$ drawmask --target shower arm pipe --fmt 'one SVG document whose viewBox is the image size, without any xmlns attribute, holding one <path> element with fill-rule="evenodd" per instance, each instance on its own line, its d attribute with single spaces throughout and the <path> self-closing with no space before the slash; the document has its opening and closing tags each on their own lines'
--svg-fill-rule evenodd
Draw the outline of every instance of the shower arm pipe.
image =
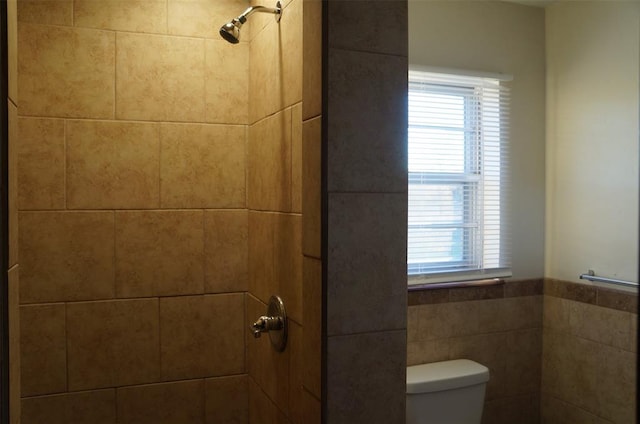
<svg viewBox="0 0 640 424">
<path fill-rule="evenodd" d="M 594 282 L 600 282 L 613 284 L 630 287 L 638 287 L 638 283 L 630 281 L 618 279 L 596 276 L 593 270 L 588 270 L 588 273 L 580 275 L 579 279 L 585 279 Z"/>
<path fill-rule="evenodd" d="M 280 2 L 279 1 L 276 8 L 257 5 L 248 7 L 243 13 L 236 18 L 239 21 L 244 24 L 249 16 L 256 12 L 271 13 L 276 15 L 276 20 L 279 21 L 282 13 L 282 10 L 280 6 Z"/>
</svg>

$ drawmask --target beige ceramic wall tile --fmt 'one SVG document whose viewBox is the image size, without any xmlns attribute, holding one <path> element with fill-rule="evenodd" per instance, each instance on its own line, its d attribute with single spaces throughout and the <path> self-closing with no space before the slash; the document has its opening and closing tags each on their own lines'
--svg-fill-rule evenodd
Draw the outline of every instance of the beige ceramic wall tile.
<svg viewBox="0 0 640 424">
<path fill-rule="evenodd" d="M 212 2 L 207 0 L 168 0 L 168 19 L 169 33 L 175 35 L 179 35 L 217 39 L 221 39 L 218 33 L 220 27 L 224 24 L 240 14 L 248 7 L 249 3 L 247 0 L 220 0 Z M 242 29 L 243 35 L 249 35 L 244 32 L 248 29 L 246 26 Z M 242 39 L 247 41 L 250 39 L 243 37 Z"/>
<path fill-rule="evenodd" d="M 449 360 L 449 339 L 438 339 L 436 340 L 426 340 L 409 342 L 407 346 L 407 366 L 434 362 Z"/>
<path fill-rule="evenodd" d="M 283 299 L 286 305 L 289 318 L 299 323 L 302 323 L 302 300 L 303 290 L 301 238 L 301 217 L 296 215 L 275 214 L 275 237 L 273 249 L 274 254 L 275 278 L 278 283 L 276 292 L 270 294 L 279 294 Z"/>
<path fill-rule="evenodd" d="M 23 24 L 19 26 L 18 45 L 20 114 L 26 116 L 41 116 L 91 118 L 112 118 L 114 113 L 115 49 L 115 36 L 114 32 L 63 27 Z"/>
<path fill-rule="evenodd" d="M 277 284 L 273 249 L 275 236 L 274 214 L 265 212 L 261 212 L 249 211 L 248 220 L 248 252 L 249 292 L 254 296 L 266 303 L 269 297 L 277 289 Z"/>
<path fill-rule="evenodd" d="M 303 395 L 303 419 L 301 424 L 321 424 L 321 410 L 322 406 L 320 401 L 306 390 L 304 390 Z"/>
<path fill-rule="evenodd" d="M 212 123 L 239 124 L 248 124 L 249 81 L 249 43 L 231 44 L 221 39 L 206 40 L 206 94 L 206 121 Z M 210 21 L 207 26 L 212 27 Z"/>
<path fill-rule="evenodd" d="M 18 26 L 17 9 L 18 7 L 17 0 L 7 0 L 7 58 L 8 62 L 7 66 L 8 78 L 8 97 L 16 106 L 18 103 L 18 76 L 17 72 L 18 66 L 18 34 L 17 30 Z"/>
<path fill-rule="evenodd" d="M 570 307 L 569 326 L 570 330 L 573 335 L 587 339 L 610 346 L 631 351 L 631 330 L 630 313 L 587 304 L 579 302 L 571 302 Z"/>
<path fill-rule="evenodd" d="M 157 299 L 144 299 L 142 300 L 118 300 L 114 301 L 69 303 L 67 307 L 68 390 L 72 391 L 137 384 L 158 381 L 160 375 L 159 340 L 159 308 Z"/>
<path fill-rule="evenodd" d="M 166 424 L 175 424 L 179 423 L 204 424 L 204 380 L 199 380 L 147 385 L 134 387 L 126 387 L 117 389 L 117 415 L 119 424 L 134 424 L 143 423 Z"/>
<path fill-rule="evenodd" d="M 562 332 L 569 332 L 570 306 L 573 302 L 569 300 L 551 296 L 545 296 L 543 298 L 543 327 Z"/>
<path fill-rule="evenodd" d="M 490 379 L 487 384 L 486 393 L 486 399 L 490 400 L 506 396 L 507 394 L 507 375 L 506 362 L 507 356 L 503 352 L 503 346 L 506 346 L 508 338 L 507 333 L 495 333 L 489 334 L 460 337 L 450 339 L 449 351 L 449 359 L 469 359 L 477 362 L 489 368 L 490 374 Z"/>
<path fill-rule="evenodd" d="M 22 399 L 22 424 L 66 424 L 70 423 L 77 424 L 116 424 L 116 394 L 114 389 L 101 390 L 57 395 Z"/>
<path fill-rule="evenodd" d="M 204 96 L 205 85 L 204 70 L 205 44 L 204 40 L 175 37 L 126 33 L 117 33 L 117 71 L 116 96 L 117 102 L 116 117 L 120 119 L 170 121 L 203 122 L 205 117 Z"/>
<path fill-rule="evenodd" d="M 237 374 L 245 373 L 245 349 L 244 336 L 246 329 L 244 323 L 244 294 L 226 294 L 224 295 L 193 296 L 160 299 L 161 331 L 160 347 L 161 345 L 162 380 L 171 380 Z"/>
<path fill-rule="evenodd" d="M 167 0 L 74 0 L 73 4 L 74 18 L 74 26 L 79 27 L 85 27 L 147 33 L 166 33 L 167 25 Z"/>
<path fill-rule="evenodd" d="M 275 22 L 269 23 L 252 41 L 250 45 L 250 55 L 251 71 L 249 75 L 249 122 L 253 123 L 283 108 L 299 102 L 302 98 L 302 0 L 293 0 L 284 10 L 282 18 L 279 24 Z"/>
<path fill-rule="evenodd" d="M 499 424 L 511 424 L 515 423 L 522 424 L 540 424 L 540 399 L 538 394 L 530 395 L 512 396 L 485 402 L 482 420 L 483 423 Z"/>
<path fill-rule="evenodd" d="M 205 424 L 247 424 L 249 412 L 248 409 L 248 377 L 245 375 L 211 378 L 205 380 Z"/>
<path fill-rule="evenodd" d="M 301 220 L 299 215 L 293 215 L 256 212 L 250 212 L 249 217 L 249 291 L 263 302 L 267 303 L 271 295 L 280 295 L 287 306 L 287 314 L 298 323 L 302 322 L 302 264 L 301 241 Z"/>
<path fill-rule="evenodd" d="M 8 287 L 7 291 L 8 297 L 9 353 L 9 424 L 20 424 L 21 375 L 21 339 L 20 335 L 19 274 L 19 266 L 15 265 L 8 272 Z"/>
<path fill-rule="evenodd" d="M 304 358 L 303 381 L 306 388 L 317 398 L 321 398 L 322 322 L 322 265 L 321 261 L 306 257 L 303 260 L 303 323 L 304 327 L 303 336 L 303 351 Z"/>
<path fill-rule="evenodd" d="M 18 162 L 19 206 L 21 210 L 30 209 L 34 210 L 47 209 L 65 209 L 64 174 L 65 170 L 64 121 L 58 119 L 18 118 L 18 125 L 19 143 L 14 144 L 18 152 Z"/>
<path fill-rule="evenodd" d="M 67 387 L 65 304 L 51 304 L 49 305 L 41 305 L 21 306 L 20 311 L 21 357 L 21 384 L 23 397 L 43 394 L 65 392 Z"/>
<path fill-rule="evenodd" d="M 203 211 L 136 211 L 134 212 L 116 212 L 115 236 L 116 242 L 116 292 L 118 297 L 130 297 L 161 296 L 202 293 L 204 286 L 204 246 Z"/>
<path fill-rule="evenodd" d="M 8 267 L 10 268 L 18 263 L 19 252 L 18 239 L 19 235 L 18 228 L 19 193 L 18 178 L 18 156 L 19 141 L 18 134 L 18 114 L 16 106 L 10 101 L 8 101 L 8 191 L 7 195 L 8 209 Z"/>
<path fill-rule="evenodd" d="M 541 422 L 545 424 L 562 424 L 569 423 L 592 424 L 611 424 L 611 422 L 598 417 L 582 409 L 549 395 L 543 393 L 541 401 Z"/>
<path fill-rule="evenodd" d="M 303 147 L 302 151 L 303 159 L 303 173 L 302 177 L 303 185 L 302 196 L 303 218 L 303 251 L 305 255 L 312 256 L 316 258 L 321 258 L 321 165 L 321 118 L 303 122 Z"/>
<path fill-rule="evenodd" d="M 287 212 L 291 210 L 291 121 L 291 109 L 287 109 L 255 124 L 249 128 L 248 175 L 247 181 L 248 197 L 248 205 L 251 209 Z"/>
<path fill-rule="evenodd" d="M 248 214 L 246 210 L 232 210 L 228 211 L 205 211 L 205 293 L 236 292 L 246 291 L 248 287 Z"/>
<path fill-rule="evenodd" d="M 303 0 L 303 119 L 306 120 L 320 115 L 322 110 L 322 1 L 318 0 Z"/>
<path fill-rule="evenodd" d="M 507 333 L 507 342 L 503 349 L 503 353 L 506 359 L 506 393 L 510 396 L 539 394 L 540 390 L 542 355 L 542 331 L 539 327 L 538 329 L 520 330 Z"/>
<path fill-rule="evenodd" d="M 615 423 L 632 423 L 636 418 L 637 387 L 636 378 L 637 356 L 636 354 L 607 346 L 600 345 L 598 368 L 597 373 L 597 396 L 598 404 L 596 414 L 610 420 Z"/>
<path fill-rule="evenodd" d="M 319 0 L 303 0 L 303 20 L 304 24 L 302 28 L 303 33 L 302 72 L 302 119 L 309 119 L 318 116 L 322 113 L 322 2 Z"/>
<path fill-rule="evenodd" d="M 69 26 L 73 25 L 73 0 L 17 0 L 18 21 L 22 22 L 52 25 L 64 25 Z"/>
<path fill-rule="evenodd" d="M 329 422 L 346 423 L 364 422 L 371 423 L 401 423 L 405 421 L 406 375 L 406 332 L 402 330 L 376 333 L 367 333 L 344 336 L 329 337 L 327 343 L 327 394 L 326 405 Z"/>
<path fill-rule="evenodd" d="M 259 385 L 251 378 L 249 378 L 249 424 L 259 424 L 270 423 L 285 424 L 289 422 L 287 417 L 271 400 Z"/>
<path fill-rule="evenodd" d="M 294 321 L 289 321 L 287 347 L 290 351 L 289 368 L 289 411 L 288 416 L 292 423 L 302 423 L 304 414 L 303 406 L 303 375 L 304 371 L 303 342 L 303 327 Z"/>
<path fill-rule="evenodd" d="M 21 303 L 56 301 L 66 301 L 113 298 L 114 294 L 114 212 L 21 212 L 20 220 Z"/>
<path fill-rule="evenodd" d="M 277 352 L 272 346 L 269 338 L 266 334 L 259 338 L 255 338 L 247 330 L 246 335 L 247 357 L 247 371 L 249 375 L 285 415 L 289 413 L 289 392 L 290 388 L 289 375 L 290 349 L 286 349 L 282 352 Z M 251 295 L 247 293 L 247 316 L 246 321 L 248 325 L 253 322 L 267 311 L 267 306 Z M 250 402 L 250 417 L 254 414 Z M 264 364 L 270 364 L 266 368 Z M 254 422 L 251 418 L 249 422 Z"/>
<path fill-rule="evenodd" d="M 66 121 L 66 164 L 67 206 L 71 209 L 110 209 L 153 208 L 159 206 L 159 169 L 160 165 L 158 128 L 155 124 L 87 121 Z"/>
<path fill-rule="evenodd" d="M 181 124 L 161 124 L 161 203 L 163 208 L 245 208 L 245 128 L 240 126 L 232 126 Z"/>
<path fill-rule="evenodd" d="M 543 344 L 542 391 L 591 412 L 596 413 L 595 409 L 598 404 L 598 373 L 601 367 L 599 354 L 603 346 L 591 341 L 570 336 L 550 330 L 545 330 Z"/>
<path fill-rule="evenodd" d="M 303 151 L 302 106 L 300 102 L 292 108 L 291 152 L 292 156 L 291 163 L 291 184 L 292 194 L 291 192 L 292 205 L 291 210 L 298 213 L 302 213 L 303 179 L 302 181 L 303 165 Z"/>
</svg>

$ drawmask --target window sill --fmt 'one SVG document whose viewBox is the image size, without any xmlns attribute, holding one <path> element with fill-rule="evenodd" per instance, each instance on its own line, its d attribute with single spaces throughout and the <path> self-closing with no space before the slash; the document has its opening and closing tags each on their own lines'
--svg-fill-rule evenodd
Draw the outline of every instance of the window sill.
<svg viewBox="0 0 640 424">
<path fill-rule="evenodd" d="M 493 279 L 472 280 L 466 281 L 452 282 L 436 283 L 412 284 L 408 285 L 408 292 L 414 291 L 431 290 L 452 288 L 467 287 L 490 286 L 502 285 L 505 284 L 505 280 L 501 278 L 491 278 Z M 409 282 L 416 277 L 408 277 Z"/>
</svg>

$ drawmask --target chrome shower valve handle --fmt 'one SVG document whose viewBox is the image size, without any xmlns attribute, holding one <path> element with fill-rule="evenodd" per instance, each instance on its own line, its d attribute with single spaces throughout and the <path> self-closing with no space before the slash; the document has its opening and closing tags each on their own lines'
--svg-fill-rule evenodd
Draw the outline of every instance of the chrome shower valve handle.
<svg viewBox="0 0 640 424">
<path fill-rule="evenodd" d="M 256 339 L 261 337 L 261 333 L 268 333 L 272 345 L 278 352 L 282 352 L 286 348 L 288 326 L 286 313 L 282 299 L 278 296 L 271 296 L 268 307 L 267 314 L 259 317 L 250 327 L 251 332 Z"/>
<path fill-rule="evenodd" d="M 259 338 L 263 332 L 267 332 L 275 330 L 281 330 L 283 327 L 283 321 L 281 317 L 265 316 L 261 316 L 257 321 L 253 323 L 251 327 L 253 334 L 255 338 Z"/>
</svg>

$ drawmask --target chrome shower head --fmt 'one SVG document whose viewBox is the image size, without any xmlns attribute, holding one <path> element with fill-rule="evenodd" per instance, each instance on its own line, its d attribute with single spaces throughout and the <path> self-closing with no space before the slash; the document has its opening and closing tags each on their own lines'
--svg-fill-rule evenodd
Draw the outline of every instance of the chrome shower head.
<svg viewBox="0 0 640 424">
<path fill-rule="evenodd" d="M 276 15 L 275 16 L 276 21 L 279 22 L 282 15 L 282 10 L 280 1 L 278 1 L 275 8 L 271 8 L 262 6 L 252 6 L 248 8 L 240 15 L 222 26 L 219 31 L 220 35 L 227 41 L 233 44 L 237 44 L 239 42 L 240 34 L 240 30 L 242 26 L 247 20 L 248 17 L 255 12 L 271 13 Z"/>
<path fill-rule="evenodd" d="M 221 27 L 219 32 L 222 37 L 227 41 L 233 44 L 237 44 L 239 41 L 240 33 L 240 29 L 244 22 L 241 22 L 238 18 L 234 18 L 233 20 L 227 23 Z"/>
</svg>

